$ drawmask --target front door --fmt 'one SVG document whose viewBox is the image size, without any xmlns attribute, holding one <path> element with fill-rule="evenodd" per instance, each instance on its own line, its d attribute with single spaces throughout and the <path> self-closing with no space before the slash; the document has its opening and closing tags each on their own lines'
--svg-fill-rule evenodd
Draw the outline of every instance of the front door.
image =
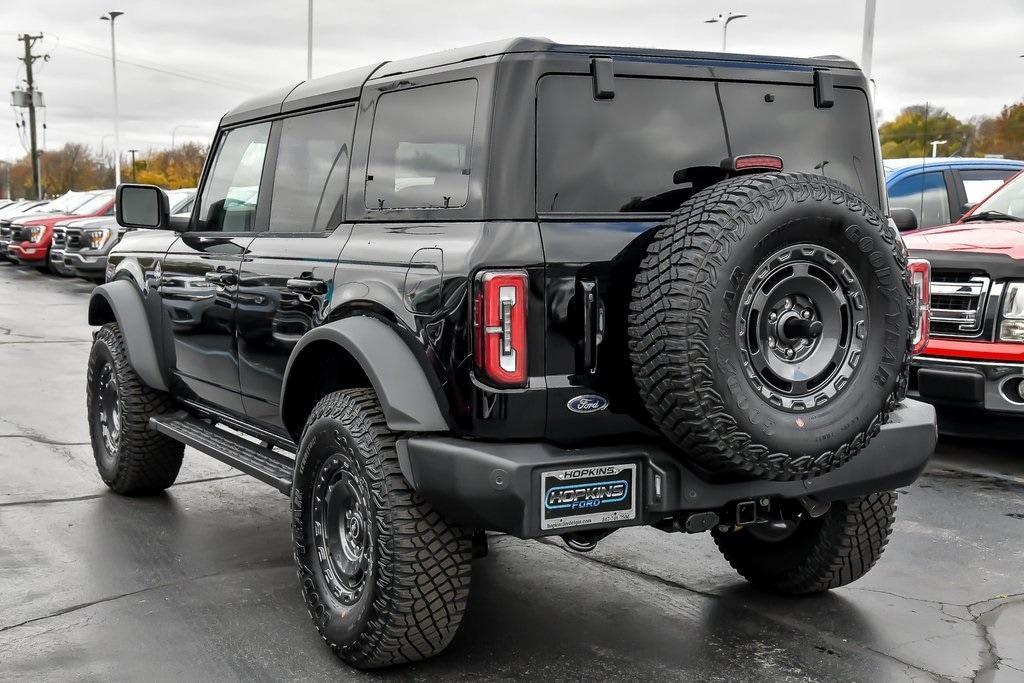
<svg viewBox="0 0 1024 683">
<path fill-rule="evenodd" d="M 335 288 L 334 275 L 339 255 L 352 227 L 341 223 L 355 114 L 354 106 L 343 107 L 290 117 L 277 121 L 271 139 L 277 141 L 264 186 L 269 188 L 268 230 L 259 233 L 251 243 L 242 262 L 237 295 L 237 334 L 241 397 L 247 416 L 272 429 L 283 430 L 279 409 L 284 373 L 291 354 L 301 336 L 327 320 Z"/>
<path fill-rule="evenodd" d="M 159 289 L 163 308 L 164 348 L 176 392 L 234 413 L 243 414 L 239 383 L 238 358 L 235 330 L 241 263 L 258 227 L 261 183 L 271 127 L 270 122 L 229 129 L 218 140 L 215 159 L 204 180 L 198 207 L 189 230 L 170 247 L 163 261 Z"/>
</svg>

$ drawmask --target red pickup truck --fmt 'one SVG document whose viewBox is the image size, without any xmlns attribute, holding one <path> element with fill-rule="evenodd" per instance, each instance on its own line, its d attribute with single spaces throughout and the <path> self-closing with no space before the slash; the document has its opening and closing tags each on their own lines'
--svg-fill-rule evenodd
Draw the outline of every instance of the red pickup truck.
<svg viewBox="0 0 1024 683">
<path fill-rule="evenodd" d="M 953 434 L 978 434 L 1020 437 L 1024 432 L 1024 172 L 1017 174 L 952 225 L 906 233 L 903 238 L 912 256 L 927 259 L 931 264 L 930 338 L 922 354 L 911 363 L 910 394 L 937 405 L 940 431 Z"/>
<path fill-rule="evenodd" d="M 114 190 L 102 190 L 90 193 L 91 197 L 71 210 L 32 215 L 12 221 L 6 257 L 16 263 L 49 269 L 48 253 L 51 245 L 53 228 L 57 222 L 71 218 L 84 218 L 96 216 L 114 215 Z"/>
</svg>

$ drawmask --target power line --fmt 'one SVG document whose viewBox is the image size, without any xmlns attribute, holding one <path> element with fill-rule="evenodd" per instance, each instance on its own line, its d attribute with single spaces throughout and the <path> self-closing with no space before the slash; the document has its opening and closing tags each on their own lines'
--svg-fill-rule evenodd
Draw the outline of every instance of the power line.
<svg viewBox="0 0 1024 683">
<path fill-rule="evenodd" d="M 252 93 L 259 90 L 257 86 L 248 87 L 227 81 L 205 77 L 124 58 L 119 56 L 118 63 L 128 64 L 138 68 L 175 77 L 231 89 L 241 92 Z M 58 44 L 72 50 L 107 60 L 111 57 L 99 51 L 79 46 L 58 39 Z"/>
</svg>

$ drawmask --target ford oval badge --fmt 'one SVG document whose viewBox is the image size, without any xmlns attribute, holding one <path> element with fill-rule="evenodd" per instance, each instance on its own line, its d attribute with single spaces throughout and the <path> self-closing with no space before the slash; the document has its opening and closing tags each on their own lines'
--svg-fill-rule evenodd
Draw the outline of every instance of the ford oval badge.
<svg viewBox="0 0 1024 683">
<path fill-rule="evenodd" d="M 605 409 L 608 405 L 608 400 L 602 396 L 591 394 L 575 396 L 567 402 L 567 406 L 572 412 L 579 413 L 594 413 Z"/>
</svg>

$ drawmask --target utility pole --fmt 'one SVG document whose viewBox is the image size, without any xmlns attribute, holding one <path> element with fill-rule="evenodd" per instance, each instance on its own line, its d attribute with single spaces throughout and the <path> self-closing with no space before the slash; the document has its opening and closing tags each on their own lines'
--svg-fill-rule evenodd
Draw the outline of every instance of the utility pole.
<svg viewBox="0 0 1024 683">
<path fill-rule="evenodd" d="M 140 151 L 137 149 L 129 149 L 128 151 L 131 155 L 131 164 L 132 183 L 136 183 L 136 154 Z"/>
<path fill-rule="evenodd" d="M 39 152 L 37 144 L 36 115 L 36 94 L 33 70 L 33 65 L 36 60 L 45 57 L 32 54 L 32 48 L 36 41 L 42 39 L 42 34 L 33 35 L 23 34 L 18 36 L 18 40 L 24 43 L 24 57 L 18 58 L 25 63 L 27 90 L 27 107 L 29 111 L 30 141 L 30 152 L 32 165 L 33 183 L 36 199 L 42 199 L 42 188 Z"/>
</svg>

